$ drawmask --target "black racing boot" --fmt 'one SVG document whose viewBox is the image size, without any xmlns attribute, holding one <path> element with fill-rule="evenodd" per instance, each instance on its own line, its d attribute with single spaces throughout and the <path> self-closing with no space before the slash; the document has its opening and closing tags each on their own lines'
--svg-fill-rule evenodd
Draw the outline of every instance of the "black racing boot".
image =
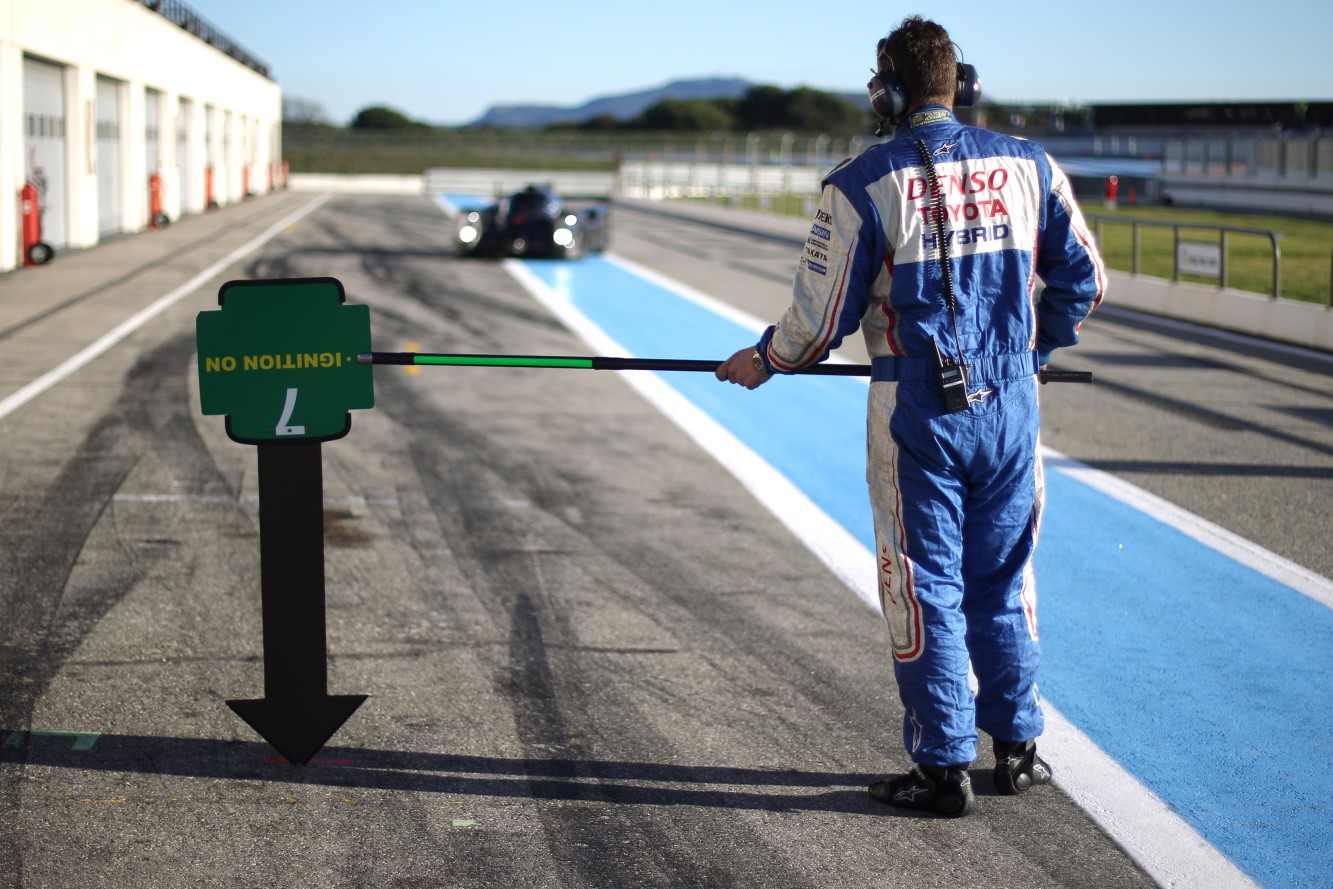
<svg viewBox="0 0 1333 889">
<path fill-rule="evenodd" d="M 871 797 L 882 803 L 948 817 L 961 817 L 969 813 L 973 807 L 974 797 L 966 764 L 943 767 L 915 764 L 907 774 L 873 783 L 867 788 Z"/>
<path fill-rule="evenodd" d="M 994 740 L 993 746 L 996 762 L 994 776 L 997 792 L 1003 795 L 1017 795 L 1025 792 L 1032 787 L 1047 784 L 1052 780 L 1052 771 L 1049 765 L 1037 755 L 1035 741 L 1017 742 L 1006 742 Z"/>
</svg>

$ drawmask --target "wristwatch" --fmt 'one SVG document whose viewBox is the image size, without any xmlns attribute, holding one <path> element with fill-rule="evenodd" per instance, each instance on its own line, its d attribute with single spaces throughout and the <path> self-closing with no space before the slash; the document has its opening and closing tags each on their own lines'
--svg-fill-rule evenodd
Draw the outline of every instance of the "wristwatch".
<svg viewBox="0 0 1333 889">
<path fill-rule="evenodd" d="M 757 372 L 766 375 L 770 374 L 768 370 L 761 354 L 758 350 L 755 350 L 751 357 L 752 366 Z"/>
</svg>

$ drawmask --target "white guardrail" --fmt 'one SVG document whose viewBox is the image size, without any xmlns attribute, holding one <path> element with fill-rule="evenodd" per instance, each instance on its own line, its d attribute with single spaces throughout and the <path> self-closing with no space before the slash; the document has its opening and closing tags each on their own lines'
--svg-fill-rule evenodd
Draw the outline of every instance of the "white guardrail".
<svg viewBox="0 0 1333 889">
<path fill-rule="evenodd" d="M 422 191 L 428 194 L 472 194 L 495 197 L 506 196 L 534 184 L 546 186 L 563 196 L 576 197 L 611 197 L 618 194 L 616 172 L 485 169 L 458 170 L 454 169 L 427 169 L 422 179 Z"/>
<path fill-rule="evenodd" d="M 826 168 L 809 166 L 663 162 L 624 162 L 620 171 L 620 192 L 623 196 L 655 199 L 685 197 L 724 197 L 739 195 L 783 194 L 818 198 Z"/>
<path fill-rule="evenodd" d="M 563 196 L 611 198 L 617 193 L 617 178 L 615 172 L 568 172 L 537 170 L 431 169 L 420 175 L 376 175 L 292 174 L 289 180 L 291 190 L 303 192 L 327 192 L 353 194 L 467 194 L 501 198 L 534 184 L 548 186 Z"/>
<path fill-rule="evenodd" d="M 783 194 L 819 198 L 821 178 L 828 170 L 822 166 L 625 161 L 617 172 L 492 169 L 429 169 L 419 176 L 293 174 L 289 180 L 292 190 L 347 193 L 472 194 L 494 197 L 506 196 L 533 184 L 548 186 L 561 195 L 576 197 L 635 197 L 661 199 L 679 197 L 724 197 L 748 195 Z"/>
</svg>

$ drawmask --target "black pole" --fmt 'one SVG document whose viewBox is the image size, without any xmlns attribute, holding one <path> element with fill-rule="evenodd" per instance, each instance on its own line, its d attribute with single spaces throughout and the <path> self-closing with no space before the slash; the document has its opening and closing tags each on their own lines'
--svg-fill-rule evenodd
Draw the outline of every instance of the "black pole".
<svg viewBox="0 0 1333 889">
<path fill-rule="evenodd" d="M 327 654 L 323 530 L 323 492 L 320 442 L 258 444 L 261 585 L 264 671 L 264 698 L 227 701 L 228 705 L 291 763 L 306 764 L 367 697 L 363 695 L 335 696 L 327 695 Z"/>
<path fill-rule="evenodd" d="M 715 360 L 634 358 L 598 356 L 556 356 L 391 352 L 368 352 L 357 355 L 357 362 L 366 364 L 417 366 L 558 368 L 573 369 L 714 372 L 722 362 Z M 802 375 L 871 376 L 871 365 L 825 362 L 801 368 L 793 373 Z M 1038 375 L 1041 382 L 1092 383 L 1093 375 L 1089 372 L 1045 370 Z"/>
</svg>

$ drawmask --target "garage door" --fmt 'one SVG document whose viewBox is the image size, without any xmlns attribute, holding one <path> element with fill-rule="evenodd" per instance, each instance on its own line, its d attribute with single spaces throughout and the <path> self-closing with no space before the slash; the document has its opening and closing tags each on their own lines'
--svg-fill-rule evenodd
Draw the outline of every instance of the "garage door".
<svg viewBox="0 0 1333 889">
<path fill-rule="evenodd" d="M 145 89 L 145 132 L 147 171 L 148 175 L 159 170 L 161 164 L 160 149 L 160 124 L 162 116 L 162 93 L 152 89 Z"/>
<path fill-rule="evenodd" d="M 96 120 L 98 197 L 99 203 L 99 235 L 115 234 L 121 231 L 120 120 L 120 83 L 103 77 L 97 78 Z"/>
<path fill-rule="evenodd" d="M 65 166 L 66 126 L 64 91 L 64 68 L 28 57 L 24 59 L 25 145 L 25 178 L 37 185 L 42 216 L 42 240 L 53 247 L 62 249 L 69 242 L 65 209 L 66 199 L 66 170 Z"/>
<path fill-rule="evenodd" d="M 187 212 L 189 199 L 188 182 L 188 174 L 191 167 L 191 160 L 189 150 L 189 138 L 191 122 L 191 101 L 181 97 L 176 119 L 176 143 L 177 147 L 176 160 L 178 176 L 177 183 L 180 197 L 179 212 L 182 216 Z"/>
<path fill-rule="evenodd" d="M 147 195 L 147 204 L 150 214 L 149 223 L 153 222 L 152 217 L 153 201 L 151 184 L 152 176 L 161 172 L 162 158 L 160 149 L 161 145 L 163 110 L 163 94 L 150 88 L 145 88 L 145 146 L 146 170 L 143 176 L 142 187 Z M 168 186 L 159 180 L 159 211 L 165 198 L 164 190 Z"/>
</svg>

